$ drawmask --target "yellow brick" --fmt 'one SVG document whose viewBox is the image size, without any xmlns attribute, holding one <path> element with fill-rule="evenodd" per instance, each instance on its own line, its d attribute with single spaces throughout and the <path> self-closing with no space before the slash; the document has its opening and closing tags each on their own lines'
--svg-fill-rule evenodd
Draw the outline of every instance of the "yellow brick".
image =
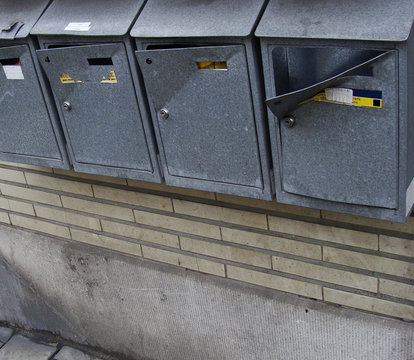
<svg viewBox="0 0 414 360">
<path fill-rule="evenodd" d="M 361 217 L 353 215 L 343 214 L 326 211 L 322 211 L 322 218 L 347 223 L 377 228 L 409 233 L 414 233 L 414 218 L 410 216 L 405 224 L 388 221 Z"/>
<path fill-rule="evenodd" d="M 93 196 L 91 185 L 89 184 L 57 178 L 52 177 L 33 173 L 26 173 L 27 183 L 30 185 L 47 188 L 59 191 L 68 192 L 83 195 L 89 196 Z"/>
<path fill-rule="evenodd" d="M 179 248 L 178 236 L 153 230 L 141 228 L 141 227 L 122 224 L 109 221 L 101 220 L 103 231 L 139 240 L 165 245 L 170 247 Z"/>
<path fill-rule="evenodd" d="M 414 301 L 414 286 L 386 279 L 380 279 L 379 282 L 379 291 L 380 293 L 390 295 L 396 297 L 410 300 Z"/>
<path fill-rule="evenodd" d="M 0 223 L 3 223 L 10 224 L 10 220 L 7 212 L 0 211 Z"/>
<path fill-rule="evenodd" d="M 22 171 L 12 170 L 10 169 L 0 168 L 0 179 L 13 182 L 21 183 L 25 184 L 26 182 L 24 175 Z"/>
<path fill-rule="evenodd" d="M 0 165 L 4 165 L 17 167 L 26 169 L 30 169 L 38 171 L 46 172 L 51 173 L 53 172 L 52 168 L 51 168 L 40 166 L 31 165 L 14 163 L 8 162 L 0 161 Z"/>
<path fill-rule="evenodd" d="M 136 192 L 137 191 L 129 191 L 116 189 L 97 185 L 93 185 L 94 194 L 96 198 L 100 198 L 108 200 L 120 202 L 134 205 L 141 206 L 158 209 L 160 210 L 173 211 L 171 202 L 171 198 L 160 196 Z"/>
<path fill-rule="evenodd" d="M 369 233 L 345 229 L 300 221 L 276 217 L 269 216 L 269 226 L 270 230 L 294 235 L 326 241 L 369 249 L 378 250 L 378 235 Z"/>
<path fill-rule="evenodd" d="M 322 287 L 318 285 L 278 276 L 276 275 L 263 273 L 247 269 L 227 265 L 227 277 L 231 279 L 237 280 L 265 287 L 309 297 L 317 299 L 322 299 Z"/>
<path fill-rule="evenodd" d="M 251 232 L 232 229 L 222 227 L 222 237 L 224 241 L 226 241 L 240 244 L 264 249 L 306 257 L 321 260 L 321 246 L 297 241 L 274 236 L 270 236 Z"/>
<path fill-rule="evenodd" d="M 135 217 L 137 223 L 144 224 L 156 227 L 168 229 L 176 231 L 188 233 L 212 238 L 217 239 L 221 239 L 219 226 L 212 225 L 190 220 L 172 217 L 170 216 L 155 214 L 147 212 L 142 211 L 134 210 Z"/>
<path fill-rule="evenodd" d="M 16 226 L 17 226 L 45 233 L 52 235 L 66 238 L 70 238 L 69 228 L 62 226 L 50 223 L 36 219 L 31 218 L 13 214 L 10 214 L 11 223 Z"/>
<path fill-rule="evenodd" d="M 330 302 L 342 305 L 360 309 L 373 312 L 396 317 L 408 320 L 414 320 L 414 307 L 408 305 L 396 303 L 390 301 L 354 294 L 332 289 L 324 288 L 324 300 Z"/>
<path fill-rule="evenodd" d="M 35 216 L 35 211 L 34 213 L 33 205 L 28 203 L 8 199 L 4 198 L 0 198 L 0 208 L 3 209 L 21 213 L 24 213 L 30 215 Z"/>
<path fill-rule="evenodd" d="M 43 203 L 47 204 L 62 207 L 59 195 L 49 193 L 37 190 L 27 188 L 4 184 L 0 184 L 0 189 L 3 195 L 14 197 L 36 202 Z"/>
<path fill-rule="evenodd" d="M 378 272 L 409 278 L 414 278 L 414 264 L 412 263 L 386 258 L 378 256 L 365 254 L 346 250 L 324 247 L 323 251 L 324 259 L 325 261 L 368 270 Z"/>
<path fill-rule="evenodd" d="M 54 169 L 54 173 L 56 174 L 74 177 L 89 180 L 115 184 L 121 185 L 125 185 L 127 184 L 126 179 L 99 175 L 98 175 L 76 172 L 74 170 L 70 170 Z"/>
<path fill-rule="evenodd" d="M 203 204 L 174 199 L 173 198 L 174 210 L 177 213 L 205 218 L 213 220 L 226 222 L 264 229 L 267 229 L 267 222 L 266 215 L 245 211 L 238 210 Z"/>
<path fill-rule="evenodd" d="M 271 259 L 270 255 L 248 250 L 237 248 L 236 247 L 218 244 L 206 241 L 197 240 L 180 236 L 181 247 L 183 250 L 206 255 L 228 260 L 265 268 L 271 268 Z"/>
<path fill-rule="evenodd" d="M 414 257 L 414 240 L 403 239 L 389 236 L 380 235 L 379 239 L 380 243 L 380 251 L 390 253 L 406 256 Z"/>
<path fill-rule="evenodd" d="M 219 263 L 216 263 L 212 261 L 201 259 L 186 255 L 149 247 L 143 245 L 142 248 L 144 257 L 149 259 L 158 261 L 202 272 L 224 277 L 225 276 L 224 265 Z"/>
<path fill-rule="evenodd" d="M 35 210 L 38 217 L 44 218 L 78 226 L 100 231 L 101 229 L 100 225 L 99 220 L 95 218 L 69 212 L 39 205 L 35 205 Z"/>
<path fill-rule="evenodd" d="M 272 257 L 273 269 L 282 272 L 289 273 L 308 278 L 355 288 L 373 292 L 377 292 L 377 280 L 376 278 L 351 272 L 334 269 L 323 266 L 303 262 L 274 256 Z"/>
<path fill-rule="evenodd" d="M 131 255 L 142 256 L 141 246 L 138 244 L 109 237 L 92 233 L 87 232 L 74 229 L 71 229 L 72 239 L 81 242 L 113 250 Z"/>
<path fill-rule="evenodd" d="M 97 202 L 74 198 L 70 197 L 62 196 L 62 202 L 64 207 L 69 209 L 81 211 L 104 216 L 125 220 L 134 221 L 133 213 L 131 209 L 123 208 L 118 206 L 99 203 Z"/>
<path fill-rule="evenodd" d="M 175 194 L 184 195 L 191 197 L 210 199 L 215 200 L 215 194 L 210 192 L 178 187 L 171 186 L 164 184 L 160 184 L 154 183 L 135 180 L 128 179 L 127 181 L 129 186 L 144 189 L 157 191 Z"/>
<path fill-rule="evenodd" d="M 218 201 L 254 208 L 262 209 L 272 211 L 283 213 L 299 215 L 320 218 L 320 210 L 311 208 L 299 207 L 300 206 L 282 204 L 275 201 L 269 201 L 253 199 L 249 198 L 223 194 L 218 194 L 217 192 L 216 196 Z"/>
</svg>

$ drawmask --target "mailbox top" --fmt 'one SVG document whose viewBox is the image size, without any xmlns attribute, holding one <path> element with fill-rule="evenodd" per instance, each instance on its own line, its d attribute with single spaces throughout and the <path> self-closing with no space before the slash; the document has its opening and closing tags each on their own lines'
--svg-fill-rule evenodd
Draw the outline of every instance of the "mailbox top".
<svg viewBox="0 0 414 360">
<path fill-rule="evenodd" d="M 31 32 L 31 34 L 38 35 L 64 35 L 87 36 L 121 36 L 126 34 L 131 26 L 142 6 L 145 0 L 70 0 L 54 0 L 45 12 Z"/>
<path fill-rule="evenodd" d="M 9 39 L 24 38 L 28 36 L 32 28 L 47 6 L 50 0 L 33 0 L 29 1 L 25 0 L 0 0 L 0 39 Z"/>
<path fill-rule="evenodd" d="M 329 1 L 323 0 L 270 0 L 256 31 L 255 35 L 260 37 L 338 39 L 385 41 L 404 41 L 408 39 L 414 19 L 414 0 L 400 0 L 396 2 L 387 0 L 333 0 Z"/>
<path fill-rule="evenodd" d="M 167 38 L 190 37 L 245 37 L 251 34 L 261 13 L 265 0 L 152 0 L 148 0 L 131 31 L 131 36 L 143 38 Z"/>
</svg>

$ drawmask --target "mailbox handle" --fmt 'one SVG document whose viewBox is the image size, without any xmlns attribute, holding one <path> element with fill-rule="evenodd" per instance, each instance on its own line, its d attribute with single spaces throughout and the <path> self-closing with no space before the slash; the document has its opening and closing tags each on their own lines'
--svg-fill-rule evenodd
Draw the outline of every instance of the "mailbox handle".
<svg viewBox="0 0 414 360">
<path fill-rule="evenodd" d="M 22 22 L 15 21 L 13 22 L 12 22 L 7 26 L 1 29 L 0 38 L 3 39 L 14 39 L 19 30 L 24 26 L 24 23 Z"/>
<path fill-rule="evenodd" d="M 389 50 L 368 60 L 337 75 L 328 79 L 308 87 L 272 98 L 265 101 L 266 104 L 275 116 L 279 119 L 281 119 L 298 107 L 304 101 L 311 98 L 323 90 L 330 87 L 339 80 L 339 78 L 346 76 L 351 76 L 360 69 L 390 54 L 395 52 L 395 50 Z"/>
</svg>

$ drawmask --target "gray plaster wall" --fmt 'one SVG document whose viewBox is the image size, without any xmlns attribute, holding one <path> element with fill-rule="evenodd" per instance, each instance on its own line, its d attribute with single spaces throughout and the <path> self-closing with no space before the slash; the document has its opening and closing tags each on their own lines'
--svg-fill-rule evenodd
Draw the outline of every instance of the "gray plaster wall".
<svg viewBox="0 0 414 360">
<path fill-rule="evenodd" d="M 131 359 L 275 359 L 294 360 L 338 359 L 413 360 L 414 324 L 334 306 L 203 274 L 196 273 L 68 241 L 60 240 L 0 225 L 0 320 L 27 328 L 46 330 L 78 343 L 98 347 Z"/>
</svg>

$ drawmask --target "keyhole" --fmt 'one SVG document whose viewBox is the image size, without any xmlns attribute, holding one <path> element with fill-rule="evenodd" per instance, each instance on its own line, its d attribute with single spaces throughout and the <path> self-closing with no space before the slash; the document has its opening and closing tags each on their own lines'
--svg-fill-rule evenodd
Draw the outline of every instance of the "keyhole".
<svg viewBox="0 0 414 360">
<path fill-rule="evenodd" d="M 149 58 L 147 58 L 146 61 L 147 64 L 152 64 L 152 60 Z"/>
<path fill-rule="evenodd" d="M 48 56 L 45 58 L 45 62 L 50 63 L 50 60 Z"/>
</svg>

